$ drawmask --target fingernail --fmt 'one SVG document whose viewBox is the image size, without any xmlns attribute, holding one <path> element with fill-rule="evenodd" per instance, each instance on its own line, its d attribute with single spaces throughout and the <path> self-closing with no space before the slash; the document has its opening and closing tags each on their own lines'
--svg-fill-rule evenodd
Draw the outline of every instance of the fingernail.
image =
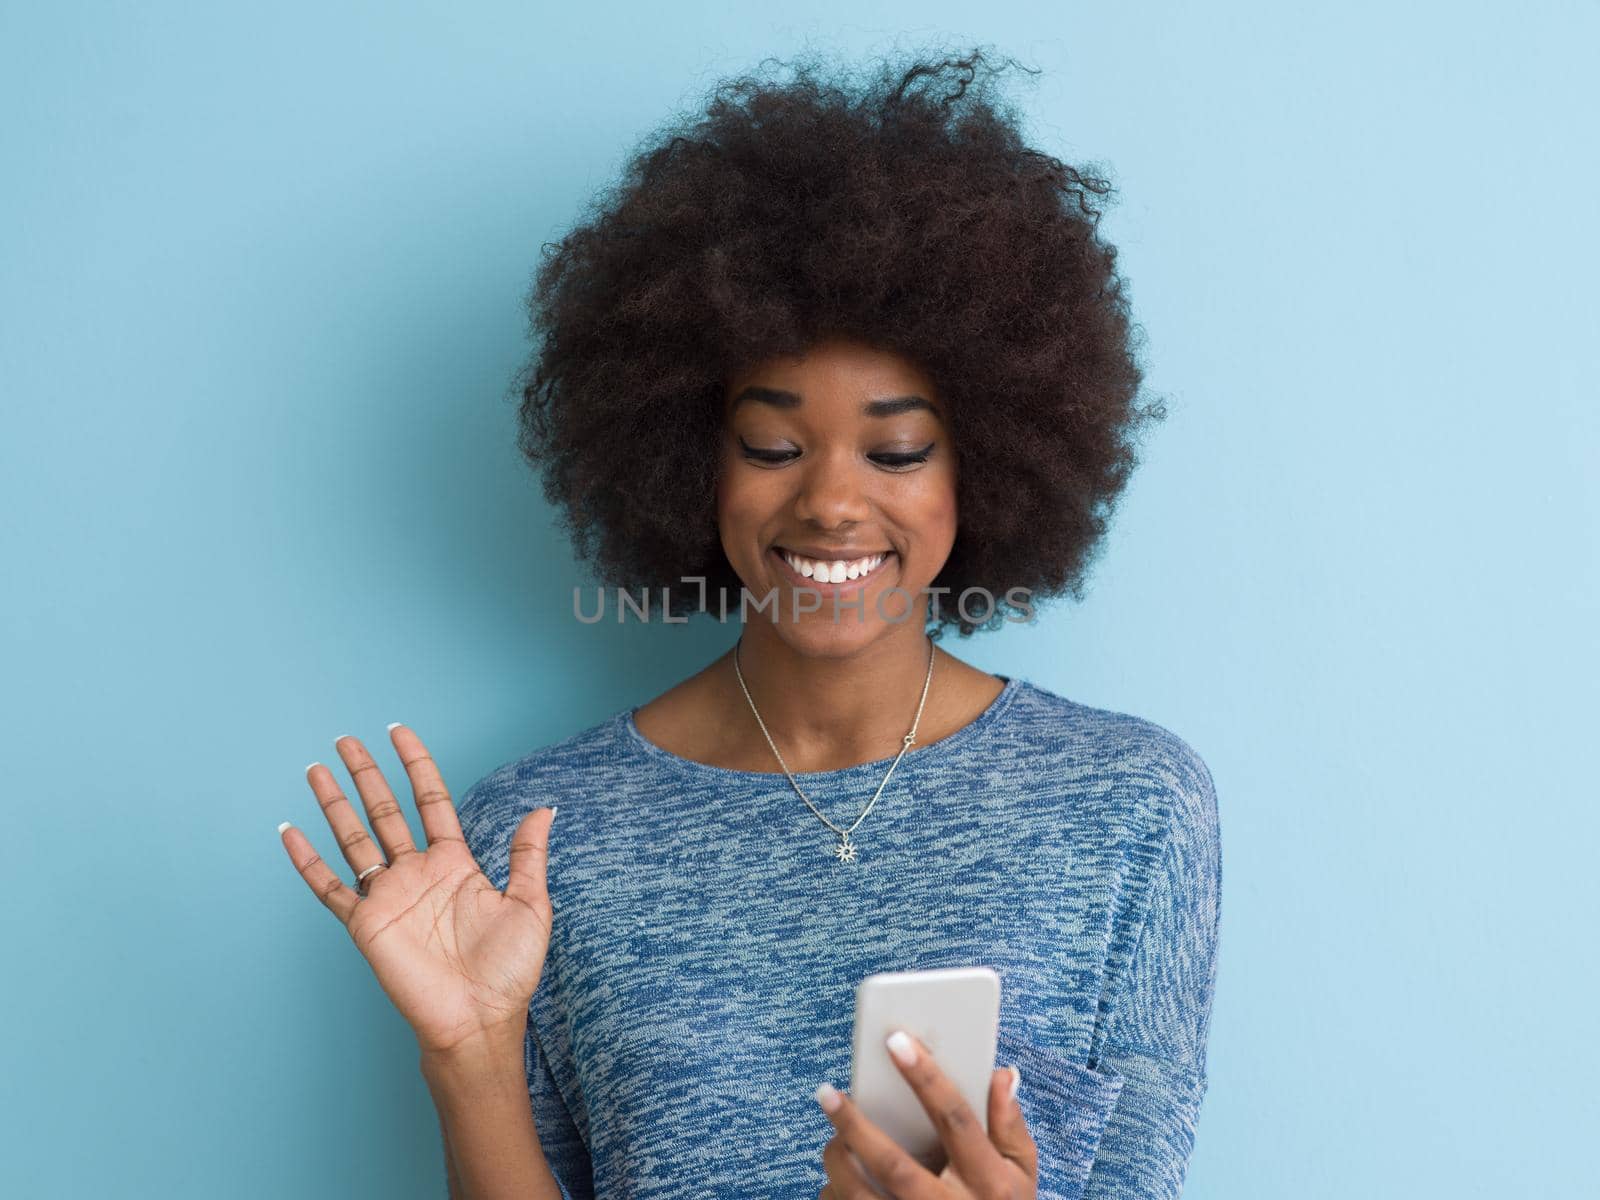
<svg viewBox="0 0 1600 1200">
<path fill-rule="evenodd" d="M 827 1082 L 822 1082 L 815 1091 L 815 1097 L 819 1104 L 825 1112 L 831 1113 L 837 1110 L 842 1102 L 840 1095 L 836 1089 Z"/>
<path fill-rule="evenodd" d="M 306 766 L 305 772 L 308 776 L 311 769 L 320 764 L 314 761 Z"/>
<path fill-rule="evenodd" d="M 392 722 L 386 726 L 387 731 L 392 732 L 396 728 L 402 724 L 401 722 Z"/>
<path fill-rule="evenodd" d="M 340 735 L 334 739 L 335 747 L 344 737 L 351 737 L 352 735 L 344 734 L 346 735 Z"/>
<path fill-rule="evenodd" d="M 285 830 L 289 828 L 291 823 L 286 820 L 278 825 L 277 830 L 280 835 L 281 836 Z"/>
<path fill-rule="evenodd" d="M 558 806 L 551 806 L 552 823 L 558 811 Z"/>
<path fill-rule="evenodd" d="M 1020 1071 L 1014 1064 L 1008 1068 L 1012 1072 L 1013 1078 L 1008 1095 L 1008 1100 L 1015 1100 L 1020 1084 Z"/>
<path fill-rule="evenodd" d="M 917 1052 L 911 1038 L 902 1030 L 896 1030 L 886 1041 L 887 1048 L 901 1065 L 909 1067 L 916 1062 Z"/>
</svg>

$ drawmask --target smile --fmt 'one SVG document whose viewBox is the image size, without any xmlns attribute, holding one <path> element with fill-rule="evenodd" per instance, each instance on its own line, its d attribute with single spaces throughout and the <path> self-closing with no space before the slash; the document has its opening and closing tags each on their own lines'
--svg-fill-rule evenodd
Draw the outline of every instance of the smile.
<svg viewBox="0 0 1600 1200">
<path fill-rule="evenodd" d="M 801 556 L 775 545 L 771 552 L 780 564 L 783 572 L 795 585 L 815 588 L 820 591 L 846 590 L 850 587 L 860 585 L 882 573 L 886 564 L 896 556 L 892 551 L 880 552 L 866 557 L 849 560 L 816 560 Z"/>
</svg>

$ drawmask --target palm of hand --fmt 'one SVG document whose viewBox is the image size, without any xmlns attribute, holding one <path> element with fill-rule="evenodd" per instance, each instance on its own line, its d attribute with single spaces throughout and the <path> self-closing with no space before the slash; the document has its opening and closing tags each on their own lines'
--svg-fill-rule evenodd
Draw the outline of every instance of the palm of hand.
<svg viewBox="0 0 1600 1200">
<path fill-rule="evenodd" d="M 357 738 L 345 736 L 335 743 L 355 783 L 375 837 L 370 836 L 331 772 L 319 763 L 308 768 L 308 780 L 348 864 L 364 882 L 364 891 L 347 885 L 316 852 L 306 835 L 286 822 L 280 828 L 289 856 L 316 897 L 339 918 L 394 1004 L 413 1029 L 424 1052 L 446 1052 L 479 1035 L 522 1035 L 549 945 L 553 917 L 545 872 L 552 807 L 527 813 L 511 837 L 507 888 L 498 891 L 480 869 L 465 841 L 455 806 L 427 749 L 411 729 L 396 724 L 390 730 L 407 772 L 426 836 L 422 849 L 413 844 L 412 831 L 380 770 Z"/>
<path fill-rule="evenodd" d="M 372 966 L 387 995 L 412 1027 L 424 1048 L 441 1050 L 498 1025 L 520 1023 L 540 977 L 551 925 L 550 912 L 498 891 L 481 871 L 462 841 L 440 841 L 423 852 L 406 853 L 370 879 L 367 894 L 354 911 L 347 931 Z"/>
</svg>

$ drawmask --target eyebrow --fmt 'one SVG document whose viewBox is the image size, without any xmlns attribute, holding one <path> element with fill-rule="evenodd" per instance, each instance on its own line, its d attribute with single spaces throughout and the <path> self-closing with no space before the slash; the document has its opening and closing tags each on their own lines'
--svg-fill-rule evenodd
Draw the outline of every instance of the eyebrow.
<svg viewBox="0 0 1600 1200">
<path fill-rule="evenodd" d="M 937 407 L 920 395 L 909 394 L 864 401 L 861 411 L 864 415 L 874 417 L 887 417 L 914 410 L 925 410 L 942 419 Z M 746 401 L 758 402 L 782 409 L 793 409 L 801 406 L 802 398 L 798 393 L 785 390 L 752 385 L 744 388 L 735 396 L 729 411 L 733 411 Z"/>
</svg>

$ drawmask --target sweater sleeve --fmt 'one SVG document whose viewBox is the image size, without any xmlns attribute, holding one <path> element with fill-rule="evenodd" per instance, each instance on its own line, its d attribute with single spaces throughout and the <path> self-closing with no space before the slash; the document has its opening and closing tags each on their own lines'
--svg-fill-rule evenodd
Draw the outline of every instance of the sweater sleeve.
<svg viewBox="0 0 1600 1200">
<path fill-rule="evenodd" d="M 588 1151 L 561 1096 L 543 1053 L 530 1015 L 526 1047 L 526 1059 L 532 1109 L 536 1128 L 546 1161 L 560 1188 L 563 1200 L 594 1200 L 592 1165 Z"/>
<path fill-rule="evenodd" d="M 560 1188 L 563 1200 L 594 1200 L 591 1158 L 563 1098 L 540 1042 L 530 1008 L 525 1044 L 525 1066 L 532 1114 L 545 1159 Z M 518 822 L 526 815 L 526 811 L 501 811 L 508 806 L 494 804 L 502 774 L 498 772 L 476 782 L 455 805 L 466 845 L 491 883 L 503 891 L 509 880 L 509 842 Z"/>
<path fill-rule="evenodd" d="M 1216 795 L 1212 776 L 1201 759 L 1183 747 L 1160 867 L 1153 876 L 1142 926 L 1127 975 L 1110 1014 L 1095 1070 L 1108 1078 L 1120 1078 L 1122 1086 L 1100 1134 L 1082 1200 L 1171 1200 L 1181 1193 L 1207 1083 L 1206 1047 L 1214 989 L 1220 912 L 1221 858 Z"/>
</svg>

